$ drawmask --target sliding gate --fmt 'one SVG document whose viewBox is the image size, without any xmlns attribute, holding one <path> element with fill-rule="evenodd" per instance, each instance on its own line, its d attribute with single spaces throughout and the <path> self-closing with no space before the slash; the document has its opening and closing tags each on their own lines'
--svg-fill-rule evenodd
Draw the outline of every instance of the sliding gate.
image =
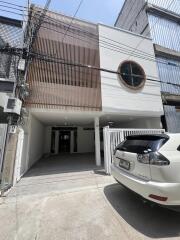
<svg viewBox="0 0 180 240">
<path fill-rule="evenodd" d="M 146 134 L 158 134 L 165 133 L 165 130 L 163 129 L 126 129 L 114 128 L 110 128 L 107 126 L 108 127 L 104 127 L 103 131 L 104 145 L 104 162 L 105 170 L 107 174 L 111 174 L 110 168 L 111 162 L 112 164 L 113 153 L 116 146 L 121 142 L 125 140 L 127 136 L 131 135 Z"/>
</svg>

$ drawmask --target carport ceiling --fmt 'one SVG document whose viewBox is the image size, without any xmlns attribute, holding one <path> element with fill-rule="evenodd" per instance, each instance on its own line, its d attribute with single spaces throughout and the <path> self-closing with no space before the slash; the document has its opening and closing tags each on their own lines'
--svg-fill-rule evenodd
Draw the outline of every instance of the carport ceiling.
<svg viewBox="0 0 180 240">
<path fill-rule="evenodd" d="M 129 116 L 124 116 L 116 114 L 107 114 L 103 115 L 98 112 L 71 112 L 62 112 L 51 110 L 47 111 L 33 111 L 32 114 L 40 121 L 45 125 L 56 126 L 89 126 L 89 125 L 93 126 L 94 122 L 94 118 L 97 116 L 100 117 L 100 122 L 101 126 L 105 126 L 110 122 L 114 122 L 118 124 L 118 123 L 130 121 L 137 119 L 137 116 L 136 118 Z"/>
<path fill-rule="evenodd" d="M 75 125 L 79 126 L 90 125 L 94 124 L 94 118 L 99 115 L 95 112 L 96 113 L 89 113 L 85 112 L 85 113 L 80 112 L 76 113 L 61 112 L 49 111 L 45 112 L 41 112 L 35 111 L 37 112 L 33 112 L 32 114 L 45 125 L 58 126 L 62 125 L 63 126 L 71 125 L 71 126 Z"/>
</svg>

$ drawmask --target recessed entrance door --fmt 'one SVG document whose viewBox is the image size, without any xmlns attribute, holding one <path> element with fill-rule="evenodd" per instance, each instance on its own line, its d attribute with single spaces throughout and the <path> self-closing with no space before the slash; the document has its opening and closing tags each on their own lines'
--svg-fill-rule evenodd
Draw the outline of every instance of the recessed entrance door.
<svg viewBox="0 0 180 240">
<path fill-rule="evenodd" d="M 60 131 L 59 134 L 59 152 L 70 152 L 70 146 L 71 132 L 69 131 Z"/>
</svg>

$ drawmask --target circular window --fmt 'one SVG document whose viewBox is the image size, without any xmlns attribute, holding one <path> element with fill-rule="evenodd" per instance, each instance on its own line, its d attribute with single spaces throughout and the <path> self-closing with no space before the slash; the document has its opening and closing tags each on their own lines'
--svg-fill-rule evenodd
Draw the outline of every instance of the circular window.
<svg viewBox="0 0 180 240">
<path fill-rule="evenodd" d="M 118 69 L 119 75 L 120 80 L 122 81 L 124 85 L 132 89 L 138 89 L 143 87 L 145 83 L 146 78 L 145 73 L 143 69 L 140 65 L 135 62 L 131 61 L 125 61 L 120 65 Z"/>
</svg>

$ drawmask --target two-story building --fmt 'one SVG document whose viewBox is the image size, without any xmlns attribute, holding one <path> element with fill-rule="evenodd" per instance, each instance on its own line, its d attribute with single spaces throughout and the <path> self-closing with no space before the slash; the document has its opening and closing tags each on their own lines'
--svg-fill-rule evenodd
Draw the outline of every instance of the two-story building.
<svg viewBox="0 0 180 240">
<path fill-rule="evenodd" d="M 47 11 L 46 15 L 32 46 L 33 59 L 29 63 L 27 75 L 27 80 L 30 90 L 30 94 L 25 103 L 28 114 L 25 118 L 24 133 L 24 148 L 19 169 L 18 178 L 22 175 L 36 162 L 45 155 L 59 155 L 59 161 L 61 161 L 61 155 L 65 153 L 67 154 L 88 153 L 94 154 L 93 160 L 96 165 L 101 165 L 101 152 L 103 144 L 102 130 L 104 126 L 111 125 L 109 126 L 124 128 L 162 128 L 161 121 L 161 117 L 164 113 L 162 103 L 153 46 L 151 39 L 125 30 L 99 24 L 95 24 L 77 19 L 72 20 L 71 18 L 55 12 Z M 143 42 L 138 49 L 138 54 L 129 55 L 141 39 Z M 33 6 L 32 10 L 38 13 L 31 18 L 34 21 L 41 9 Z"/>
</svg>

